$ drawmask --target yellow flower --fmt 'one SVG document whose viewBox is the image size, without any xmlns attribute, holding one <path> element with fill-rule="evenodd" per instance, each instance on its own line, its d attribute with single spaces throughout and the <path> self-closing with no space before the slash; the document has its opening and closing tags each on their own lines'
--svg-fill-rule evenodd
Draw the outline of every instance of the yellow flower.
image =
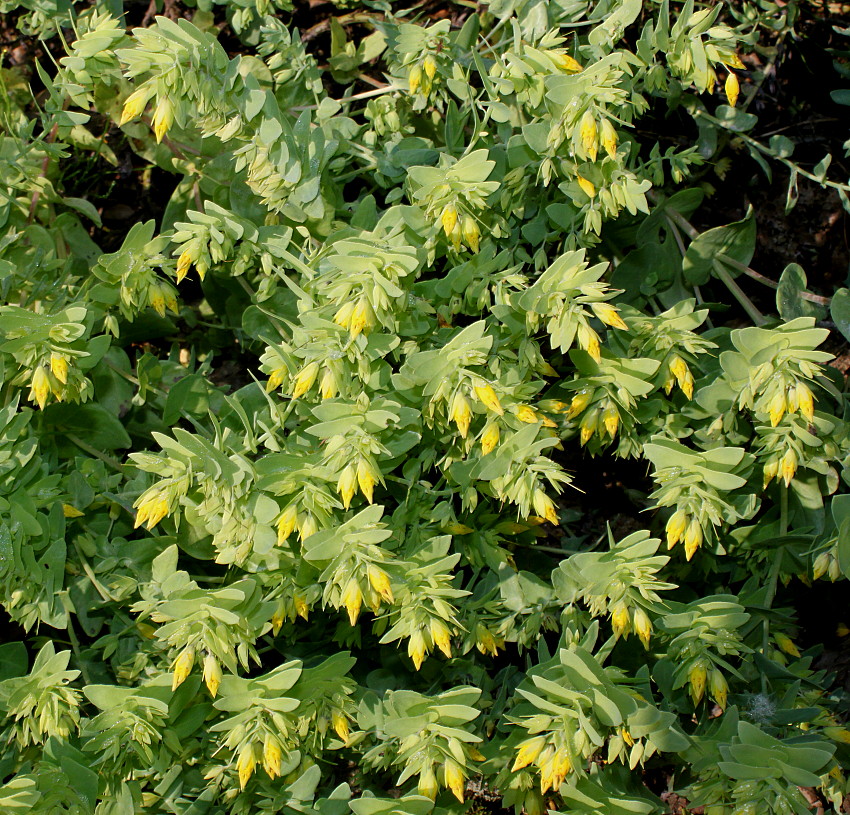
<svg viewBox="0 0 850 815">
<path fill-rule="evenodd" d="M 796 454 L 792 448 L 789 448 L 784 455 L 781 462 L 781 475 L 785 482 L 786 487 L 789 487 L 792 480 L 796 472 L 798 463 Z"/>
<path fill-rule="evenodd" d="M 517 418 L 522 422 L 531 424 L 540 421 L 540 418 L 533 408 L 528 405 L 521 405 L 517 407 L 516 414 Z"/>
<path fill-rule="evenodd" d="M 786 410 L 786 397 L 784 391 L 779 389 L 769 403 L 769 415 L 772 427 L 777 426 L 781 420 Z"/>
<path fill-rule="evenodd" d="M 725 709 L 727 704 L 728 692 L 728 684 L 722 672 L 716 668 L 712 668 L 709 677 L 709 690 L 712 697 L 721 709 Z"/>
<path fill-rule="evenodd" d="M 419 670 L 424 660 L 425 652 L 425 641 L 421 632 L 418 628 L 410 635 L 408 643 L 408 654 L 411 658 L 417 671 Z"/>
<path fill-rule="evenodd" d="M 688 675 L 690 686 L 690 693 L 695 704 L 700 701 L 704 693 L 707 677 L 707 671 L 705 665 L 701 662 L 697 662 L 691 668 Z"/>
<path fill-rule="evenodd" d="M 167 97 L 161 97 L 154 112 L 153 121 L 155 135 L 157 143 L 161 142 L 164 136 L 170 128 L 173 123 L 174 118 L 173 107 Z"/>
<path fill-rule="evenodd" d="M 314 361 L 309 363 L 299 371 L 294 380 L 294 385 L 291 398 L 296 399 L 300 397 L 310 389 L 316 380 L 319 369 L 318 362 Z"/>
<path fill-rule="evenodd" d="M 630 616 L 628 608 L 623 602 L 619 602 L 612 613 L 612 625 L 615 637 L 618 638 L 628 631 L 629 628 Z"/>
<path fill-rule="evenodd" d="M 571 401 L 566 417 L 568 419 L 573 419 L 585 410 L 590 403 L 594 394 L 594 389 L 584 388 L 575 393 Z"/>
<path fill-rule="evenodd" d="M 191 672 L 194 662 L 194 649 L 190 647 L 184 649 L 174 662 L 173 669 L 173 673 L 172 692 L 187 679 Z"/>
<path fill-rule="evenodd" d="M 572 57 L 567 54 L 550 52 L 550 55 L 561 68 L 569 73 L 577 73 L 581 71 L 582 67 L 580 63 Z"/>
<path fill-rule="evenodd" d="M 169 512 L 169 503 L 164 493 L 159 486 L 154 486 L 144 492 L 134 505 L 137 509 L 136 519 L 134 529 L 146 523 L 149 530 L 158 524 Z"/>
<path fill-rule="evenodd" d="M 582 447 L 587 443 L 596 431 L 601 411 L 598 408 L 585 414 L 580 424 L 580 443 Z"/>
<path fill-rule="evenodd" d="M 309 608 L 305 599 L 301 595 L 296 594 L 293 599 L 297 615 L 306 620 L 308 619 Z"/>
<path fill-rule="evenodd" d="M 476 639 L 476 646 L 482 654 L 490 654 L 496 657 L 497 651 L 497 644 L 495 638 L 486 626 L 479 623 L 476 627 L 475 635 Z"/>
<path fill-rule="evenodd" d="M 153 90 L 148 87 L 142 87 L 133 92 L 125 101 L 123 108 L 119 126 L 121 126 L 140 115 L 144 110 L 149 100 L 153 95 Z"/>
<path fill-rule="evenodd" d="M 278 538 L 278 545 L 283 544 L 291 534 L 295 528 L 297 517 L 297 509 L 294 504 L 290 504 L 284 511 L 279 518 L 277 526 Z"/>
<path fill-rule="evenodd" d="M 652 631 L 652 624 L 647 614 L 642 608 L 638 607 L 633 611 L 633 626 L 635 631 L 643 643 L 645 648 L 649 648 L 650 639 Z"/>
<path fill-rule="evenodd" d="M 675 353 L 668 361 L 668 368 L 680 384 L 685 378 L 689 370 L 689 369 L 685 360 Z"/>
<path fill-rule="evenodd" d="M 616 155 L 618 139 L 616 131 L 612 124 L 608 118 L 603 118 L 600 127 L 600 139 L 602 144 L 608 155 L 613 159 Z"/>
<path fill-rule="evenodd" d="M 332 727 L 342 741 L 347 742 L 349 737 L 349 726 L 347 718 L 342 712 L 335 710 L 332 714 Z"/>
<path fill-rule="evenodd" d="M 66 518 L 72 518 L 83 517 L 84 513 L 80 511 L 71 505 L 63 502 L 62 506 L 63 512 L 63 516 Z"/>
<path fill-rule="evenodd" d="M 218 661 L 213 654 L 207 653 L 204 661 L 203 670 L 203 678 L 212 697 L 216 696 L 222 677 L 222 672 Z"/>
<path fill-rule="evenodd" d="M 465 777 L 459 764 L 450 758 L 445 761 L 444 768 L 445 781 L 447 786 L 459 801 L 460 803 L 464 802 Z"/>
<path fill-rule="evenodd" d="M 282 752 L 280 744 L 277 738 L 272 733 L 267 733 L 264 743 L 263 756 L 263 767 L 271 780 L 280 775 L 280 768 L 282 756 Z"/>
<path fill-rule="evenodd" d="M 462 230 L 463 240 L 471 250 L 476 254 L 479 250 L 479 245 L 480 233 L 474 218 L 468 215 L 463 218 Z"/>
<path fill-rule="evenodd" d="M 776 456 L 772 456 L 766 463 L 763 468 L 763 484 L 765 488 L 773 479 L 777 475 L 779 468 L 779 458 Z"/>
<path fill-rule="evenodd" d="M 586 351 L 596 362 L 600 362 L 601 356 L 599 338 L 595 331 L 582 322 L 578 327 L 577 333 L 577 337 L 580 348 Z"/>
<path fill-rule="evenodd" d="M 455 205 L 450 203 L 444 207 L 441 216 L 441 224 L 446 236 L 450 236 L 456 226 L 458 218 L 458 214 Z"/>
<path fill-rule="evenodd" d="M 280 609 L 276 610 L 272 616 L 271 621 L 273 633 L 276 637 L 285 619 L 285 615 L 284 611 L 281 607 Z"/>
<path fill-rule="evenodd" d="M 429 54 L 425 58 L 423 62 L 423 68 L 426 75 L 429 79 L 433 79 L 436 73 L 437 67 L 437 63 L 433 56 Z"/>
<path fill-rule="evenodd" d="M 844 728 L 833 726 L 824 727 L 824 735 L 833 740 L 845 744 L 850 744 L 850 731 Z"/>
<path fill-rule="evenodd" d="M 362 593 L 359 585 L 354 578 L 350 578 L 342 595 L 342 602 L 348 614 L 351 625 L 355 625 L 360 612 L 362 601 Z"/>
<path fill-rule="evenodd" d="M 581 120 L 579 133 L 582 146 L 592 161 L 596 161 L 597 151 L 597 126 L 595 118 L 589 110 L 586 110 Z"/>
<path fill-rule="evenodd" d="M 379 567 L 369 563 L 367 570 L 367 575 L 370 583 L 373 589 L 378 592 L 387 603 L 393 603 L 394 599 L 389 578 L 386 572 Z"/>
<path fill-rule="evenodd" d="M 323 400 L 326 399 L 335 397 L 337 393 L 338 389 L 335 375 L 330 368 L 326 368 L 320 383 L 320 394 Z"/>
<path fill-rule="evenodd" d="M 526 740 L 519 745 L 517 757 L 510 771 L 515 772 L 527 766 L 536 760 L 546 744 L 546 737 L 541 735 Z"/>
<path fill-rule="evenodd" d="M 50 384 L 47 372 L 43 366 L 39 366 L 35 370 L 32 377 L 31 385 L 32 395 L 39 406 L 42 410 L 46 403 L 50 390 Z"/>
<path fill-rule="evenodd" d="M 357 472 L 354 464 L 349 464 L 342 472 L 338 480 L 337 490 L 341 497 L 343 502 L 344 508 L 348 509 L 356 489 L 357 483 Z"/>
<path fill-rule="evenodd" d="M 473 387 L 473 390 L 478 399 L 490 410 L 501 416 L 505 413 L 494 390 L 490 385 L 486 384 L 478 384 Z"/>
<path fill-rule="evenodd" d="M 50 360 L 50 368 L 52 373 L 56 378 L 57 380 L 63 384 L 67 384 L 67 379 L 68 365 L 67 358 L 61 354 L 52 353 Z"/>
<path fill-rule="evenodd" d="M 730 106 L 735 107 L 737 100 L 739 96 L 740 88 L 739 82 L 737 76 L 731 71 L 729 71 L 724 86 L 726 96 Z"/>
<path fill-rule="evenodd" d="M 577 174 L 577 182 L 584 193 L 590 198 L 594 198 L 596 194 L 596 189 L 593 183 L 581 175 Z"/>
<path fill-rule="evenodd" d="M 540 786 L 541 794 L 545 794 L 549 788 L 554 786 L 554 773 L 553 771 L 554 749 L 550 744 L 542 753 L 537 761 L 537 765 L 540 770 Z"/>
<path fill-rule="evenodd" d="M 430 763 L 425 766 L 419 777 L 418 791 L 421 795 L 434 800 L 438 792 L 438 784 L 431 764 Z"/>
<path fill-rule="evenodd" d="M 371 465 L 366 459 L 362 458 L 358 461 L 357 470 L 357 477 L 360 490 L 370 504 L 373 503 L 373 490 L 376 483 L 376 478 Z"/>
<path fill-rule="evenodd" d="M 349 301 L 340 307 L 333 318 L 333 322 L 343 328 L 349 329 L 355 305 L 354 303 Z"/>
<path fill-rule="evenodd" d="M 465 438 L 468 432 L 471 420 L 471 413 L 469 405 L 466 399 L 459 390 L 454 395 L 452 401 L 449 419 L 455 422 L 459 431 L 461 436 Z"/>
<path fill-rule="evenodd" d="M 690 521 L 684 536 L 684 543 L 686 559 L 689 561 L 693 556 L 695 552 L 702 542 L 703 536 L 702 527 L 694 516 Z"/>
<path fill-rule="evenodd" d="M 481 444 L 482 452 L 485 456 L 492 451 L 498 445 L 500 437 L 499 425 L 495 422 L 489 422 L 484 429 L 481 438 Z"/>
<path fill-rule="evenodd" d="M 355 306 L 351 318 L 349 328 L 352 337 L 356 337 L 367 328 L 371 326 L 371 322 L 370 307 L 368 302 L 365 298 L 361 298 Z"/>
<path fill-rule="evenodd" d="M 176 268 L 177 282 L 180 283 L 185 277 L 190 269 L 192 262 L 192 258 L 191 254 L 188 250 L 184 250 L 179 256 Z"/>
<path fill-rule="evenodd" d="M 814 401 L 812 392 L 804 382 L 798 382 L 796 386 L 796 394 L 797 400 L 800 410 L 806 419 L 811 422 L 814 417 Z"/>
<path fill-rule="evenodd" d="M 602 416 L 603 423 L 610 437 L 613 439 L 616 435 L 619 423 L 619 413 L 616 407 L 613 403 L 609 402 L 603 411 Z"/>
<path fill-rule="evenodd" d="M 150 285 L 148 292 L 149 304 L 161 316 L 165 316 L 166 305 L 165 294 L 161 286 L 157 282 Z"/>
<path fill-rule="evenodd" d="M 553 501 L 541 488 L 536 488 L 533 494 L 533 505 L 536 513 L 554 525 L 559 525 L 559 518 Z"/>
<path fill-rule="evenodd" d="M 256 763 L 253 744 L 250 744 L 241 750 L 237 763 L 237 768 L 240 785 L 240 789 L 244 789 L 254 770 Z"/>
<path fill-rule="evenodd" d="M 687 526 L 688 520 L 688 516 L 682 509 L 678 509 L 669 519 L 666 525 L 666 536 L 669 549 L 676 545 L 683 535 Z"/>
<path fill-rule="evenodd" d="M 422 75 L 422 69 L 418 63 L 410 69 L 408 77 L 410 92 L 415 94 L 421 83 Z"/>
<path fill-rule="evenodd" d="M 596 302 L 591 304 L 592 309 L 597 317 L 605 324 L 618 329 L 627 329 L 627 326 L 620 316 L 618 310 L 610 304 L 605 302 Z"/>
<path fill-rule="evenodd" d="M 432 618 L 430 622 L 430 632 L 434 642 L 447 658 L 451 658 L 452 654 L 450 640 L 450 633 L 443 621 L 437 618 Z"/>
</svg>

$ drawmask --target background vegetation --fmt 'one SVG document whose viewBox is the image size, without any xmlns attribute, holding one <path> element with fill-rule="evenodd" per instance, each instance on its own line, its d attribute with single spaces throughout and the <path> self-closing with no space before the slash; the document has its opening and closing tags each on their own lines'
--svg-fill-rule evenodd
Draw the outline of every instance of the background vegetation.
<svg viewBox="0 0 850 815">
<path fill-rule="evenodd" d="M 850 337 L 846 247 L 848 55 L 842 8 L 808 3 L 533 0 L 417 4 L 238 0 L 141 4 L 3 0 L 0 124 L 0 598 L 6 617 L 0 656 L 0 808 L 4 813 L 421 815 L 467 811 L 744 815 L 845 811 L 850 736 L 844 643 L 850 531 L 845 337 Z"/>
</svg>

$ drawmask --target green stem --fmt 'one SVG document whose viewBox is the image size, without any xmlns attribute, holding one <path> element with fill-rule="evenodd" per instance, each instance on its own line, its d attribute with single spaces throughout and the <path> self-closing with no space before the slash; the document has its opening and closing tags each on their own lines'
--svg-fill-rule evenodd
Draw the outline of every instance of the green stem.
<svg viewBox="0 0 850 815">
<path fill-rule="evenodd" d="M 784 552 L 784 548 L 781 544 L 775 549 L 767 584 L 767 591 L 764 602 L 765 616 L 763 621 L 762 644 L 762 653 L 766 660 L 769 646 L 770 624 L 768 615 L 777 592 L 779 577 Z M 780 539 L 787 535 L 788 527 L 788 487 L 783 484 L 780 488 L 780 524 L 779 533 Z M 767 693 L 767 675 L 762 674 L 761 681 L 762 692 Z"/>
<path fill-rule="evenodd" d="M 738 285 L 734 279 L 722 265 L 723 261 L 718 257 L 719 262 L 714 264 L 714 271 L 716 275 L 726 286 L 745 311 L 756 326 L 761 326 L 766 324 L 767 320 Z"/>
<path fill-rule="evenodd" d="M 123 465 L 119 460 L 104 453 L 81 439 L 76 434 L 66 433 L 66 438 L 78 447 L 92 456 L 99 459 L 117 471 L 123 473 Z"/>
</svg>

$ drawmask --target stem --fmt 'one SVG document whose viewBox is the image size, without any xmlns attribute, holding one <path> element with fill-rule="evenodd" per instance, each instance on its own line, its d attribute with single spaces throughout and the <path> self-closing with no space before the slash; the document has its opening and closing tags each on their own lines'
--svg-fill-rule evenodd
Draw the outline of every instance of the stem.
<svg viewBox="0 0 850 815">
<path fill-rule="evenodd" d="M 756 326 L 761 326 L 766 324 L 767 320 L 738 285 L 734 279 L 723 266 L 722 261 L 714 264 L 714 270 L 717 276 L 726 286 L 750 317 L 753 322 Z"/>
<path fill-rule="evenodd" d="M 770 610 L 776 594 L 784 550 L 781 545 L 776 548 L 768 577 L 767 590 L 764 603 L 765 617 L 763 621 L 762 644 L 762 655 L 767 658 L 769 643 L 770 622 L 767 614 Z M 787 535 L 788 525 L 788 487 L 783 484 L 780 487 L 780 524 L 779 533 L 780 539 Z M 762 674 L 761 681 L 762 692 L 767 693 L 767 675 Z"/>
</svg>

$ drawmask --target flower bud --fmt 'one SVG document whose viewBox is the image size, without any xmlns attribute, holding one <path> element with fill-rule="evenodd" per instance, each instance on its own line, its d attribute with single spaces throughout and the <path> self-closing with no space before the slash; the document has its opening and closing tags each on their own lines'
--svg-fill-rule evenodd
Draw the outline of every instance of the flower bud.
<svg viewBox="0 0 850 815">
<path fill-rule="evenodd" d="M 423 68 L 426 75 L 429 79 L 433 79 L 436 73 L 437 67 L 437 63 L 433 56 L 429 54 L 425 58 L 423 62 Z"/>
<path fill-rule="evenodd" d="M 301 369 L 294 379 L 294 385 L 291 398 L 296 399 L 300 397 L 310 389 L 314 383 L 317 377 L 319 369 L 318 362 L 314 361 L 309 363 Z"/>
<path fill-rule="evenodd" d="M 526 740 L 519 745 L 517 757 L 510 771 L 515 772 L 527 766 L 536 760 L 546 744 L 546 737 L 541 735 Z"/>
<path fill-rule="evenodd" d="M 354 464 L 350 464 L 344 468 L 340 475 L 337 486 L 337 490 L 342 499 L 344 507 L 347 511 L 349 507 L 357 486 L 357 473 Z"/>
<path fill-rule="evenodd" d="M 589 109 L 583 115 L 580 124 L 579 134 L 582 148 L 592 161 L 596 161 L 597 151 L 597 128 L 596 121 Z"/>
<path fill-rule="evenodd" d="M 263 752 L 263 766 L 270 779 L 273 779 L 280 775 L 282 753 L 280 744 L 277 738 L 271 733 L 267 733 L 265 738 Z"/>
<path fill-rule="evenodd" d="M 696 517 L 692 517 L 689 523 L 684 536 L 684 543 L 686 559 L 689 561 L 693 556 L 698 547 L 701 545 L 703 538 L 703 533 L 701 525 Z"/>
<path fill-rule="evenodd" d="M 51 372 L 56 379 L 63 384 L 67 384 L 68 362 L 64 354 L 51 353 L 50 366 Z"/>
<path fill-rule="evenodd" d="M 278 544 L 280 545 L 284 543 L 295 529 L 297 517 L 297 508 L 295 504 L 290 504 L 284 511 L 279 518 L 277 526 L 278 538 Z"/>
<path fill-rule="evenodd" d="M 568 420 L 574 418 L 584 411 L 591 401 L 595 393 L 594 389 L 584 388 L 575 393 L 571 401 L 566 417 Z"/>
<path fill-rule="evenodd" d="M 652 630 L 652 624 L 646 612 L 642 608 L 638 607 L 633 611 L 633 627 L 644 645 L 645 648 L 648 649 Z"/>
<path fill-rule="evenodd" d="M 586 195 L 591 199 L 595 197 L 596 193 L 596 188 L 594 184 L 583 176 L 577 174 L 577 181 L 579 186 Z"/>
<path fill-rule="evenodd" d="M 591 307 L 597 317 L 606 325 L 623 330 L 627 329 L 627 326 L 621 317 L 617 309 L 607 302 L 596 302 L 591 304 Z"/>
<path fill-rule="evenodd" d="M 676 545 L 683 535 L 688 523 L 688 516 L 683 509 L 678 509 L 669 519 L 666 525 L 666 535 L 669 550 Z"/>
<path fill-rule="evenodd" d="M 618 638 L 629 631 L 630 624 L 630 617 L 629 610 L 625 603 L 621 601 L 613 610 L 611 620 L 615 638 Z"/>
<path fill-rule="evenodd" d="M 500 416 L 505 413 L 494 390 L 489 384 L 483 383 L 473 385 L 473 390 L 477 398 L 490 410 Z"/>
<path fill-rule="evenodd" d="M 446 236 L 450 237 L 454 230 L 457 224 L 458 216 L 457 210 L 454 204 L 450 203 L 445 206 L 441 215 L 441 224 Z"/>
<path fill-rule="evenodd" d="M 736 104 L 739 95 L 740 89 L 739 81 L 736 75 L 730 70 L 725 81 L 724 89 L 729 105 L 734 108 Z"/>
<path fill-rule="evenodd" d="M 794 449 L 789 447 L 782 458 L 780 471 L 781 475 L 785 482 L 786 487 L 789 487 L 792 480 L 796 472 L 798 463 L 797 457 Z"/>
<path fill-rule="evenodd" d="M 697 661 L 691 668 L 688 675 L 690 686 L 690 693 L 695 705 L 701 700 L 704 693 L 707 679 L 707 671 L 703 661 Z"/>
<path fill-rule="evenodd" d="M 194 649 L 190 647 L 186 647 L 181 653 L 174 662 L 173 669 L 173 675 L 172 692 L 187 679 L 191 672 L 194 662 Z"/>
<path fill-rule="evenodd" d="M 468 215 L 463 218 L 462 231 L 463 239 L 467 246 L 476 254 L 479 249 L 479 243 L 480 233 L 475 219 Z"/>
<path fill-rule="evenodd" d="M 418 63 L 410 69 L 408 76 L 409 86 L 411 93 L 416 93 L 421 83 L 422 77 L 422 69 Z"/>
<path fill-rule="evenodd" d="M 481 444 L 482 452 L 485 456 L 492 451 L 498 444 L 500 436 L 500 431 L 497 422 L 489 422 L 485 427 L 481 437 Z"/>
<path fill-rule="evenodd" d="M 222 672 L 218 661 L 213 654 L 207 653 L 204 661 L 203 670 L 203 678 L 212 697 L 216 696 L 222 677 Z"/>
<path fill-rule="evenodd" d="M 34 398 L 40 409 L 44 409 L 50 390 L 50 384 L 47 372 L 43 366 L 39 365 L 35 370 L 32 376 L 31 387 L 31 399 Z"/>
<path fill-rule="evenodd" d="M 600 127 L 600 140 L 609 157 L 615 158 L 617 149 L 617 133 L 610 120 L 607 117 L 602 119 Z"/>
</svg>

